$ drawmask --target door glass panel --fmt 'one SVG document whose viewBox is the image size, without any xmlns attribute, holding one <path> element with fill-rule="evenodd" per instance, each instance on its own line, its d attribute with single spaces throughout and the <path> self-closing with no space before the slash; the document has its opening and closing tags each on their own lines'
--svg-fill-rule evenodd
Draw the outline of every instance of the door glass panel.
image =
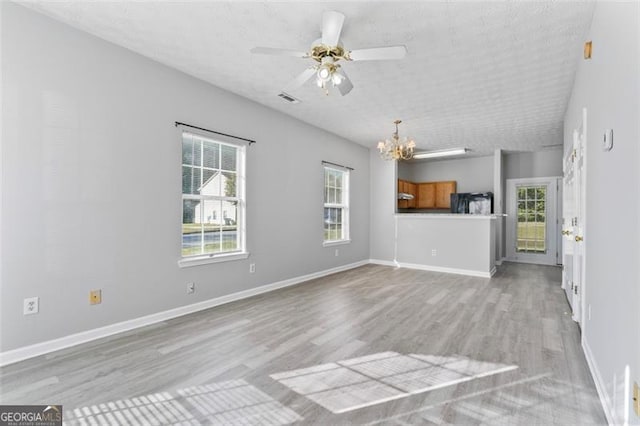
<svg viewBox="0 0 640 426">
<path fill-rule="evenodd" d="M 546 236 L 546 199 L 547 189 L 546 185 L 517 186 L 517 208 L 516 251 L 522 253 L 528 253 L 545 254 L 547 251 Z"/>
</svg>

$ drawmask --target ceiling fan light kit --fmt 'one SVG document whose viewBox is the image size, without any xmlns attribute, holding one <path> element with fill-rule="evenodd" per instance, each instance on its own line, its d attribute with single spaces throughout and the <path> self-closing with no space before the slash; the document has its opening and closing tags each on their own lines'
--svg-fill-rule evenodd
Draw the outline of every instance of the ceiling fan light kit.
<svg viewBox="0 0 640 426">
<path fill-rule="evenodd" d="M 327 96 L 329 93 L 329 82 L 343 97 L 352 90 L 353 86 L 349 78 L 338 62 L 339 60 L 351 61 L 402 59 L 406 54 L 406 46 L 379 47 L 349 51 L 345 49 L 340 41 L 340 37 L 345 17 L 342 13 L 335 11 L 325 11 L 322 17 L 322 37 L 313 42 L 309 52 L 303 52 L 287 49 L 264 47 L 256 47 L 250 50 L 255 54 L 261 54 L 307 58 L 313 59 L 317 63 L 301 73 L 284 88 L 284 92 L 290 92 L 299 88 L 315 75 L 317 86 L 323 89 Z"/>
</svg>

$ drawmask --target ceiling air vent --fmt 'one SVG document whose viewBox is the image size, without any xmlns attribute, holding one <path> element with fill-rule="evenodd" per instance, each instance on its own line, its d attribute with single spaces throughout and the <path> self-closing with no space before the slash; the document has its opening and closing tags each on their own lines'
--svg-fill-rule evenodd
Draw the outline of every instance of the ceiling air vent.
<svg viewBox="0 0 640 426">
<path fill-rule="evenodd" d="M 283 92 L 277 95 L 289 103 L 291 103 L 295 104 L 300 103 L 300 100 L 297 99 L 286 93 Z"/>
</svg>

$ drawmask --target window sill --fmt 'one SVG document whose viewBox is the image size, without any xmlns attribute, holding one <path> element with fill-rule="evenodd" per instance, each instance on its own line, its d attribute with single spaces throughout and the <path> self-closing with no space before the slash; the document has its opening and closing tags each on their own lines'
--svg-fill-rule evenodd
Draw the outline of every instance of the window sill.
<svg viewBox="0 0 640 426">
<path fill-rule="evenodd" d="M 180 259 L 178 262 L 178 266 L 182 268 L 203 265 L 208 264 L 224 262 L 245 259 L 249 257 L 249 252 L 240 252 L 238 253 L 234 253 L 214 255 L 206 255 L 194 257 Z"/>
<path fill-rule="evenodd" d="M 333 246 L 350 244 L 351 242 L 351 240 L 336 240 L 338 241 L 333 241 L 323 242 L 323 247 L 329 247 Z"/>
</svg>

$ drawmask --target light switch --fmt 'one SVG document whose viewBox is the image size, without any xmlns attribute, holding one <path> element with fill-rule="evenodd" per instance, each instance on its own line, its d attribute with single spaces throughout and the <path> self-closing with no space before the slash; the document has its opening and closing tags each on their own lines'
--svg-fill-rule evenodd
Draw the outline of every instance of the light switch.
<svg viewBox="0 0 640 426">
<path fill-rule="evenodd" d="M 611 150 L 613 146 L 613 130 L 611 129 L 606 129 L 603 136 L 603 141 L 602 145 L 603 151 L 607 152 Z"/>
</svg>

